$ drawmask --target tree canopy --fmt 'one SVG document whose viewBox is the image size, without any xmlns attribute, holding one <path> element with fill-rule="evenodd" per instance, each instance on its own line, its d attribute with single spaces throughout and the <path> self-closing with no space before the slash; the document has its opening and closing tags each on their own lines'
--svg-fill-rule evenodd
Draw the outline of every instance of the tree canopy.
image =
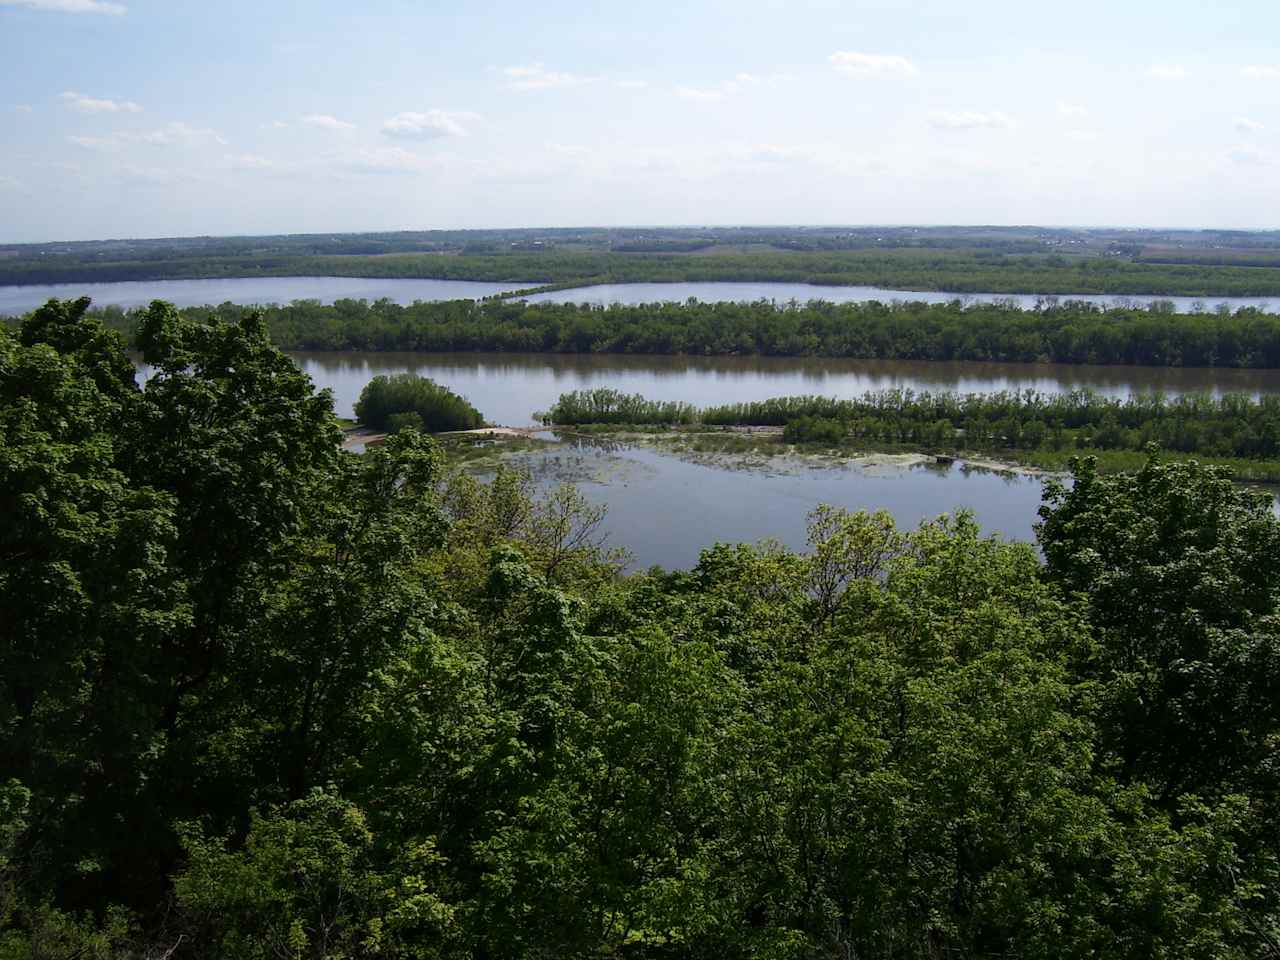
<svg viewBox="0 0 1280 960">
<path fill-rule="evenodd" d="M 305 300 L 264 310 L 273 342 L 287 350 L 452 351 L 780 356 L 956 361 L 1041 362 L 1176 367 L 1280 368 L 1280 316 L 1255 307 L 1178 314 L 1169 305 L 1101 307 L 1087 302 L 1047 298 L 1030 310 L 1008 303 L 965 303 L 959 296 L 947 303 L 903 302 L 702 302 L 696 301 L 600 305 L 510 300 L 422 302 L 402 306 L 390 300 L 340 300 L 331 305 Z M 182 312 L 193 319 L 235 321 L 249 309 L 229 303 L 216 307 L 193 307 Z M 128 332 L 135 326 L 135 317 L 117 307 L 101 311 L 104 321 Z"/>
<path fill-rule="evenodd" d="M 1212 469 L 1153 460 L 1136 476 L 1101 477 L 1087 460 L 1045 498 L 1039 547 L 986 537 L 965 513 L 899 531 L 887 516 L 818 508 L 803 553 L 768 544 L 710 544 L 693 570 L 625 575 L 599 535 L 599 515 L 569 487 L 542 495 L 529 476 L 504 468 L 487 483 L 451 470 L 433 439 L 407 430 L 361 456 L 340 451 L 330 400 L 269 343 L 261 319 L 197 322 L 155 302 L 139 330 L 155 376 L 138 386 L 121 339 L 87 316 L 84 301 L 48 304 L 0 349 L 0 957 L 629 958 L 1251 958 L 1275 955 L 1280 932 L 1277 649 L 1280 520 Z"/>
<path fill-rule="evenodd" d="M 483 415 L 464 398 L 432 380 L 409 373 L 376 376 L 366 384 L 355 404 L 355 415 L 360 422 L 374 429 L 398 429 L 409 426 L 432 432 L 473 429 L 484 425 Z"/>
</svg>

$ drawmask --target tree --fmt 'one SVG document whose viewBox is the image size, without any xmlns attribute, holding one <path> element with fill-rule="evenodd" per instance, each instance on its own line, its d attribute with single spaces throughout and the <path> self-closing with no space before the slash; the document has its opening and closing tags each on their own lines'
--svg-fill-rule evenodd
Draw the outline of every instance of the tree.
<svg viewBox="0 0 1280 960">
<path fill-rule="evenodd" d="M 181 831 L 189 864 L 175 879 L 175 897 L 191 918 L 197 941 L 215 947 L 217 955 L 239 960 L 279 957 L 312 958 L 318 960 L 354 956 L 425 959 L 439 956 L 455 911 L 432 890 L 441 859 L 430 844 L 418 844 L 389 857 L 375 845 L 375 836 L 361 810 L 330 791 L 317 788 L 293 803 L 254 815 L 242 849 L 231 850 L 223 839 L 207 837 L 197 825 L 184 825 Z"/>
<path fill-rule="evenodd" d="M 484 426 L 483 416 L 464 398 L 432 380 L 408 373 L 389 376 L 383 375 L 375 377 L 365 385 L 355 405 L 356 418 L 370 428 L 396 431 L 411 426 L 431 432 L 466 430 Z"/>
<path fill-rule="evenodd" d="M 1093 460 L 1073 461 L 1071 486 L 1055 482 L 1048 487 L 1038 530 L 1050 580 L 1069 593 L 1082 595 L 1099 636 L 1097 646 L 1077 664 L 1081 674 L 1098 683 L 1105 744 L 1125 779 L 1151 782 L 1168 805 L 1186 791 L 1222 794 L 1247 787 L 1270 769 L 1280 728 L 1280 525 L 1271 510 L 1269 498 L 1236 488 L 1225 471 L 1192 463 L 1170 463 L 1153 454 L 1138 473 L 1100 477 Z"/>
<path fill-rule="evenodd" d="M 60 843 L 33 847 L 33 876 L 69 904 L 101 902 L 113 896 L 151 906 L 160 902 L 167 873 L 180 853 L 169 822 L 230 802 L 217 781 L 203 780 L 200 765 L 237 701 L 223 681 L 228 664 L 244 656 L 251 625 L 263 614 L 264 586 L 281 579 L 305 516 L 339 455 L 330 399 L 270 344 L 260 317 L 204 324 L 182 319 L 170 305 L 154 302 L 141 319 L 137 342 L 156 371 L 143 390 L 136 387 L 122 341 L 83 316 L 87 302 L 51 302 L 23 323 L 18 342 L 0 337 L 0 412 L 8 440 L 1 451 L 0 600 L 8 613 L 0 630 L 0 721 L 5 731 L 0 777 L 17 776 L 33 793 L 30 836 L 59 836 Z"/>
</svg>

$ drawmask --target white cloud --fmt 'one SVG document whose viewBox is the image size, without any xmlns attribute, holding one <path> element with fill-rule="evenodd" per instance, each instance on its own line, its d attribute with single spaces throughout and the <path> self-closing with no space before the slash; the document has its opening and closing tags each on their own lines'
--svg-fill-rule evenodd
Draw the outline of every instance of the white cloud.
<svg viewBox="0 0 1280 960">
<path fill-rule="evenodd" d="M 1247 78 L 1253 79 L 1270 80 L 1280 80 L 1280 65 L 1249 65 L 1241 69 L 1241 75 Z"/>
<path fill-rule="evenodd" d="M 630 184 L 713 182 L 726 177 L 760 177 L 863 176 L 876 167 L 874 160 L 851 152 L 846 144 L 751 142 L 679 147 L 620 142 L 607 144 L 545 144 L 548 153 L 540 157 L 536 152 L 521 158 L 521 170 L 500 170 L 499 179 L 527 181 L 531 166 L 541 180 L 551 180 L 561 176 L 585 177 L 606 182 Z"/>
<path fill-rule="evenodd" d="M 1057 102 L 1057 111 L 1060 116 L 1073 119 L 1082 119 L 1089 117 L 1089 110 L 1085 106 L 1063 101 Z"/>
<path fill-rule="evenodd" d="M 0 175 L 0 190 L 8 190 L 20 192 L 25 192 L 25 185 L 15 178 L 8 176 Z"/>
<path fill-rule="evenodd" d="M 175 120 L 160 129 L 138 135 L 124 134 L 120 135 L 125 139 L 158 146 L 191 146 L 212 142 L 223 146 L 227 142 L 214 130 L 207 128 L 197 128 Z"/>
<path fill-rule="evenodd" d="M 467 132 L 460 121 L 476 118 L 474 114 L 444 111 L 437 109 L 432 109 L 425 112 L 402 112 L 386 120 L 382 127 L 383 134 L 390 137 L 404 139 L 433 139 L 452 136 L 466 136 Z"/>
<path fill-rule="evenodd" d="M 21 113 L 33 113 L 33 108 L 31 105 L 22 104 L 13 106 L 15 111 Z"/>
<path fill-rule="evenodd" d="M 311 114 L 301 118 L 299 122 L 305 125 L 337 132 L 344 132 L 356 129 L 355 124 L 340 120 L 330 115 L 316 114 Z"/>
<path fill-rule="evenodd" d="M 1063 132 L 1066 138 L 1075 142 L 1084 143 L 1089 143 L 1098 140 L 1099 136 L 1097 131 L 1085 129 L 1073 129 Z"/>
<path fill-rule="evenodd" d="M 854 76 L 881 76 L 885 75 L 914 76 L 920 72 L 911 61 L 904 57 L 896 55 L 872 54 L 848 51 L 839 51 L 828 56 L 828 60 L 838 72 Z"/>
<path fill-rule="evenodd" d="M 724 91 L 719 89 L 709 89 L 680 86 L 675 89 L 676 95 L 683 99 L 704 102 L 714 102 L 724 99 L 725 95 Z"/>
<path fill-rule="evenodd" d="M 74 135 L 66 138 L 71 142 L 88 149 L 105 150 L 118 150 L 130 144 L 165 147 L 176 146 L 187 147 L 214 144 L 225 145 L 227 141 L 213 129 L 194 127 L 179 121 L 174 121 L 159 129 L 140 133 L 119 131 L 103 136 L 92 136 Z"/>
<path fill-rule="evenodd" d="M 620 88 L 625 89 L 637 90 L 647 88 L 649 85 L 648 81 L 639 79 L 625 79 L 616 81 L 616 85 Z"/>
<path fill-rule="evenodd" d="M 235 155 L 229 154 L 224 158 L 227 164 L 235 169 L 258 170 L 274 169 L 277 163 L 270 159 L 259 155 L 249 154 L 243 154 Z"/>
<path fill-rule="evenodd" d="M 539 62 L 523 66 L 512 66 L 503 68 L 501 72 L 506 79 L 504 86 L 508 89 L 519 91 L 530 91 L 575 86 L 594 82 L 597 78 L 589 77 L 558 71 L 547 70 L 543 64 Z"/>
<path fill-rule="evenodd" d="M 1275 161 L 1269 154 L 1250 148 L 1241 147 L 1230 151 L 1227 156 L 1234 163 L 1244 166 L 1272 166 Z"/>
<path fill-rule="evenodd" d="M 1189 74 L 1185 67 L 1175 64 L 1154 64 L 1147 69 L 1146 74 L 1150 78 L 1162 80 L 1179 80 L 1187 78 Z"/>
<path fill-rule="evenodd" d="M 115 136 L 100 137 L 72 135 L 67 137 L 68 141 L 87 149 L 104 150 L 111 150 L 118 149 L 121 145 L 121 140 Z"/>
<path fill-rule="evenodd" d="M 0 6 L 19 7 L 40 11 L 78 14 L 83 13 L 117 15 L 124 15 L 128 9 L 125 5 L 105 0 L 0 0 Z"/>
<path fill-rule="evenodd" d="M 814 152 L 808 148 L 798 147 L 782 146 L 771 144 L 762 144 L 751 148 L 747 154 L 747 158 L 753 161 L 764 163 L 783 163 L 808 162 L 814 159 Z"/>
<path fill-rule="evenodd" d="M 420 173 L 433 166 L 432 161 L 399 147 L 364 148 L 332 158 L 334 166 L 342 170 L 359 173 L 388 174 L 405 174 Z"/>
<path fill-rule="evenodd" d="M 1008 128 L 1013 125 L 1012 121 L 1006 114 L 996 111 L 991 112 L 961 111 L 950 112 L 938 111 L 929 114 L 929 124 L 938 129 L 995 129 Z"/>
<path fill-rule="evenodd" d="M 716 87 L 704 88 L 685 86 L 676 86 L 675 91 L 676 95 L 684 99 L 706 102 L 716 102 L 754 88 L 773 85 L 783 77 L 777 75 L 761 76 L 740 72 L 731 79 L 723 82 Z"/>
<path fill-rule="evenodd" d="M 198 182 L 203 178 L 187 170 L 127 165 L 120 168 L 115 175 L 126 184 L 147 187 L 159 187 Z"/>
<path fill-rule="evenodd" d="M 118 113 L 125 112 L 136 113 L 142 111 L 141 106 L 132 101 L 120 101 L 104 98 L 93 98 L 71 91 L 65 91 L 58 96 L 74 109 L 88 113 Z"/>
<path fill-rule="evenodd" d="M 1243 117 L 1238 117 L 1233 120 L 1233 125 L 1237 131 L 1246 134 L 1258 133 L 1264 129 L 1264 125 L 1254 120 Z"/>
</svg>

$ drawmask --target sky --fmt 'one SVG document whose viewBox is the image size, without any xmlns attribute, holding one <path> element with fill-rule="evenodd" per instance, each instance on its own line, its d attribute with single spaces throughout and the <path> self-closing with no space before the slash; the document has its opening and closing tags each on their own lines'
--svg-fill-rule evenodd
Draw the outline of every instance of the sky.
<svg viewBox="0 0 1280 960">
<path fill-rule="evenodd" d="M 1275 0 L 1071 0 L 913 0 L 649 0 L 638 2 L 331 0 L 0 0 L 0 242 L 445 228 L 739 224 L 1015 224 L 1263 229 L 1280 227 L 1280 6 Z"/>
</svg>

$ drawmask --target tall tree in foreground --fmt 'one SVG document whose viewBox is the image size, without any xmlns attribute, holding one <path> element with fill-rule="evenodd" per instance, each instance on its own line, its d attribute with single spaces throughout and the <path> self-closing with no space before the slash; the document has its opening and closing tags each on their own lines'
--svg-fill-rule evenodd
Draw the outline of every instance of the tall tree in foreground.
<svg viewBox="0 0 1280 960">
<path fill-rule="evenodd" d="M 1129 797 L 1148 797 L 1166 820 L 1165 836 L 1148 826 L 1119 851 L 1121 863 L 1152 841 L 1201 875 L 1203 904 L 1219 897 L 1218 939 L 1244 944 L 1256 956 L 1280 957 L 1280 741 L 1280 528 L 1271 497 L 1236 487 L 1225 471 L 1191 462 L 1170 463 L 1153 454 L 1138 473 L 1102 477 L 1091 460 L 1073 463 L 1072 485 L 1050 484 L 1039 529 L 1048 580 L 1084 600 L 1096 642 L 1073 666 L 1090 691 L 1091 711 L 1098 721 L 1099 769 L 1117 778 Z M 1175 912 L 1174 902 L 1166 898 L 1165 913 Z"/>
<path fill-rule="evenodd" d="M 1071 486 L 1050 484 L 1041 512 L 1040 537 L 1050 581 L 1084 598 L 1099 642 L 1078 669 L 1098 684 L 1104 742 L 1124 780 L 1141 779 L 1156 786 L 1162 801 L 1172 805 L 1183 792 L 1218 794 L 1250 789 L 1273 777 L 1280 726 L 1280 527 L 1269 497 L 1238 489 L 1225 471 L 1196 464 L 1166 462 L 1154 455 L 1138 473 L 1101 477 L 1092 461 L 1075 462 Z"/>
<path fill-rule="evenodd" d="M 0 634 L 0 720 L 5 732 L 0 776 L 17 776 L 34 792 L 30 833 L 60 839 L 31 851 L 32 870 L 56 876 L 64 900 L 98 902 L 107 891 L 141 900 L 160 896 L 179 850 L 170 825 L 176 814 L 207 810 L 210 803 L 194 767 L 211 729 L 193 721 L 210 715 L 207 693 L 221 671 L 246 655 L 247 626 L 261 616 L 264 584 L 283 574 L 309 503 L 338 456 L 329 399 L 268 342 L 260 317 L 247 316 L 234 325 L 193 323 L 158 301 L 143 316 L 137 341 L 156 372 L 140 389 L 120 339 L 84 317 L 87 300 L 51 302 L 25 321 L 17 339 L 0 339 L 0 408 L 6 439 L 0 459 L 0 556 L 0 597 L 7 612 Z"/>
</svg>

